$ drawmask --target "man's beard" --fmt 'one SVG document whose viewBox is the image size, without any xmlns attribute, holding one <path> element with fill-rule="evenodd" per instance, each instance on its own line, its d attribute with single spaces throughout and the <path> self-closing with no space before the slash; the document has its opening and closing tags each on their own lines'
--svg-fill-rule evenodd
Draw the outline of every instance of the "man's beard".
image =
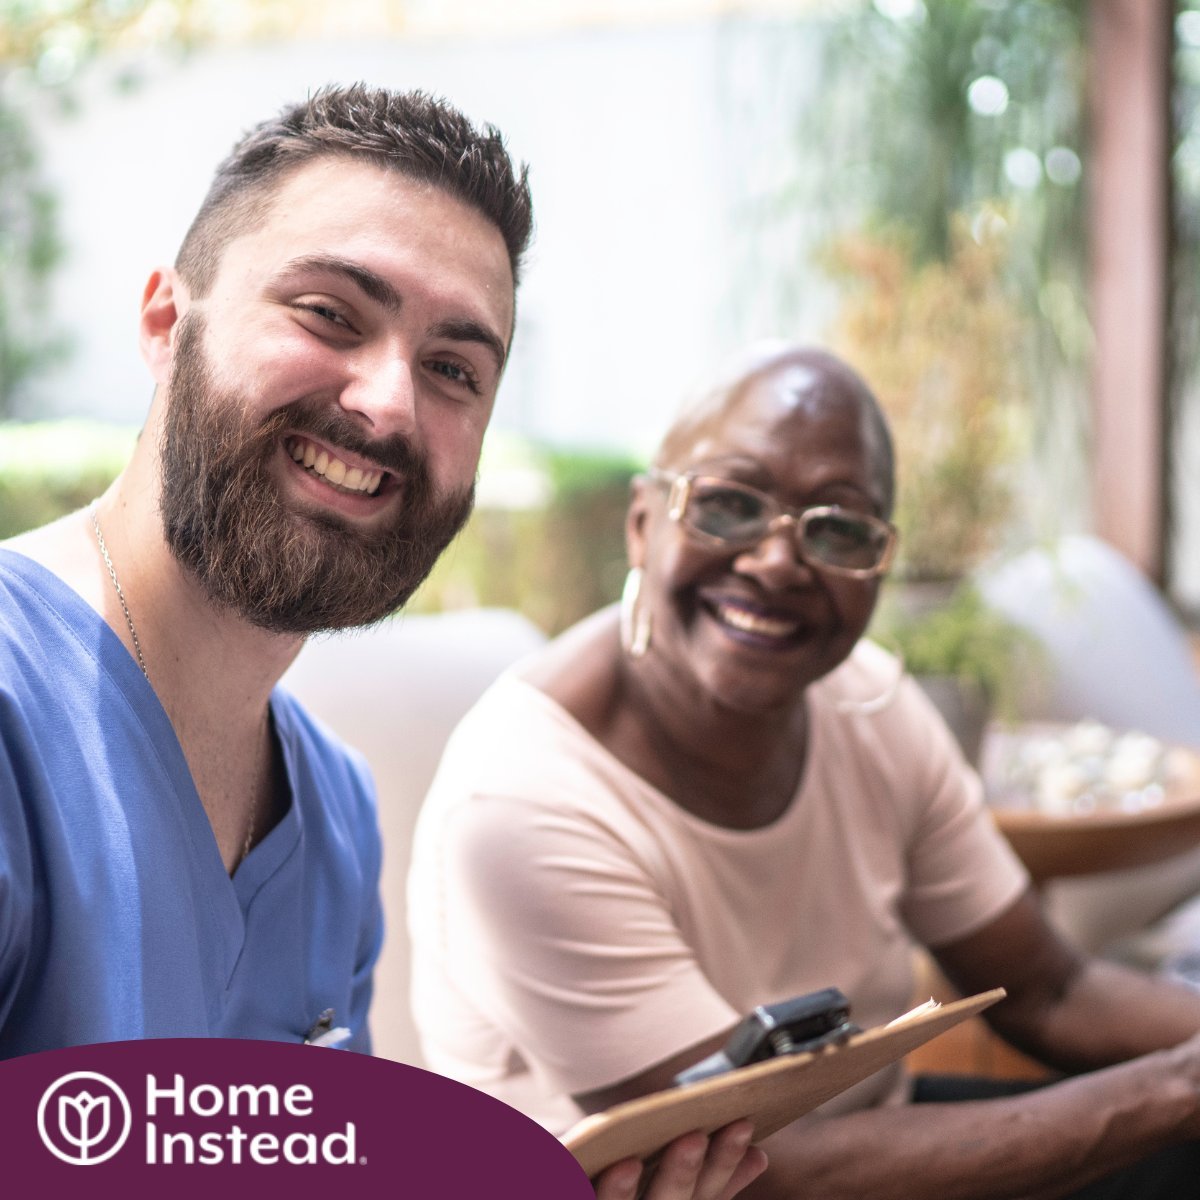
<svg viewBox="0 0 1200 1200">
<path fill-rule="evenodd" d="M 373 441 L 334 404 L 300 400 L 279 409 L 255 426 L 246 415 L 248 408 L 237 395 L 217 390 L 203 344 L 204 322 L 197 314 L 187 314 L 179 324 L 161 452 L 163 526 L 166 540 L 177 560 L 195 576 L 211 600 L 272 633 L 305 634 L 369 624 L 393 612 L 411 596 L 471 513 L 474 485 L 443 497 L 436 497 L 425 460 L 400 434 Z M 365 531 L 334 514 L 287 505 L 271 470 L 285 431 L 308 435 L 366 458 L 393 473 L 404 491 L 392 522 Z"/>
</svg>

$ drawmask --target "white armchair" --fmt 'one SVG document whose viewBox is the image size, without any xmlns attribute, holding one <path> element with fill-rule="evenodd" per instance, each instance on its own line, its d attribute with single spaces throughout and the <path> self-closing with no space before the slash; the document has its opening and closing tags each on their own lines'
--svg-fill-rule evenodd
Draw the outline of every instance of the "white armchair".
<svg viewBox="0 0 1200 1200">
<path fill-rule="evenodd" d="M 376 1055 L 423 1066 L 409 1008 L 409 961 L 405 890 L 413 825 L 451 729 L 502 669 L 543 642 L 545 636 L 521 614 L 502 610 L 471 610 L 433 615 L 402 615 L 369 629 L 310 640 L 284 678 L 283 684 L 316 716 L 367 757 L 376 778 L 384 849 L 382 889 L 387 932 L 376 976 L 371 1021 Z"/>
<path fill-rule="evenodd" d="M 1200 747 L 1200 678 L 1194 668 L 1188 634 L 1159 591 L 1129 560 L 1099 538 L 1079 535 L 1064 538 L 1051 549 L 1032 549 L 981 575 L 978 583 L 988 604 L 1037 636 L 1045 647 L 1049 670 L 1039 686 L 1030 686 L 1021 700 L 1022 718 L 1073 721 L 1091 718 L 1116 728 L 1137 729 L 1167 741 Z"/>
<path fill-rule="evenodd" d="M 1028 686 L 1017 703 L 1023 719 L 1073 722 L 1092 718 L 1117 729 L 1136 729 L 1166 741 L 1200 747 L 1200 683 L 1186 630 L 1154 585 L 1114 548 L 1094 536 L 1070 536 L 1048 549 L 1032 549 L 978 577 L 981 593 L 993 607 L 1036 635 L 1045 648 L 1047 668 L 1042 679 Z M 1139 932 L 1183 900 L 1200 892 L 1200 850 L 1192 849 L 1155 865 L 1052 882 L 1046 889 L 1047 910 L 1057 922 L 1087 947 L 1100 950 L 1131 934 Z"/>
</svg>

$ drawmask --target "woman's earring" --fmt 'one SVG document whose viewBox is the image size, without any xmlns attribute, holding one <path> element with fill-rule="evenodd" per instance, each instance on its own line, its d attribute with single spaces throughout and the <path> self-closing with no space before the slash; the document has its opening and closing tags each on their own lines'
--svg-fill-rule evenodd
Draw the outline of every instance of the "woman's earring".
<svg viewBox="0 0 1200 1200">
<path fill-rule="evenodd" d="M 651 614 L 638 605 L 644 574 L 642 567 L 631 567 L 627 574 L 622 593 L 620 609 L 620 636 L 623 649 L 633 659 L 642 658 L 649 647 L 651 639 Z"/>
</svg>

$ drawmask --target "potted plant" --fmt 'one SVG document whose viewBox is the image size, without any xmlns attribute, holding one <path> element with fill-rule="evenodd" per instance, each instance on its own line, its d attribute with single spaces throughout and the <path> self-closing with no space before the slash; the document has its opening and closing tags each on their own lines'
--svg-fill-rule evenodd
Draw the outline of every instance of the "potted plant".
<svg viewBox="0 0 1200 1200">
<path fill-rule="evenodd" d="M 937 708 L 960 743 L 967 760 L 978 766 L 984 731 L 989 718 L 1012 716 L 1020 681 L 1037 668 L 1040 647 L 1034 637 L 989 606 L 974 583 L 966 578 L 943 601 L 917 611 L 897 601 L 895 592 L 886 593 L 870 632 L 882 644 L 892 647 L 902 656 L 906 670 L 915 677 Z"/>
<path fill-rule="evenodd" d="M 1011 674 L 1026 657 L 1029 637 L 990 609 L 970 581 L 972 572 L 1005 540 L 1016 510 L 1018 470 L 1025 457 L 1027 409 L 1019 371 L 1022 321 L 1003 284 L 1003 221 L 955 219 L 947 258 L 919 262 L 903 233 L 861 233 L 840 239 L 826 254 L 826 263 L 845 291 L 831 342 L 863 374 L 877 395 L 892 427 L 897 463 L 897 501 L 894 519 L 902 534 L 897 562 L 872 632 L 897 650 L 957 733 L 969 758 L 975 759 L 988 713 L 1011 694 Z"/>
</svg>

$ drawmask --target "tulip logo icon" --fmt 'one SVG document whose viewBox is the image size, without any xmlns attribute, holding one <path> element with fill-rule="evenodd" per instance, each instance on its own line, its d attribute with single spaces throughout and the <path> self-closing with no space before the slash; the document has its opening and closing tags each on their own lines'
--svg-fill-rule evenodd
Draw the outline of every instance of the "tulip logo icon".
<svg viewBox="0 0 1200 1200">
<path fill-rule="evenodd" d="M 132 1122 L 129 1103 L 123 1091 L 106 1076 L 94 1072 L 80 1071 L 61 1076 L 45 1090 L 39 1104 L 37 1117 L 39 1134 L 43 1143 L 50 1152 L 63 1161 L 75 1165 L 93 1165 L 107 1160 L 118 1152 L 129 1136 Z"/>
</svg>

